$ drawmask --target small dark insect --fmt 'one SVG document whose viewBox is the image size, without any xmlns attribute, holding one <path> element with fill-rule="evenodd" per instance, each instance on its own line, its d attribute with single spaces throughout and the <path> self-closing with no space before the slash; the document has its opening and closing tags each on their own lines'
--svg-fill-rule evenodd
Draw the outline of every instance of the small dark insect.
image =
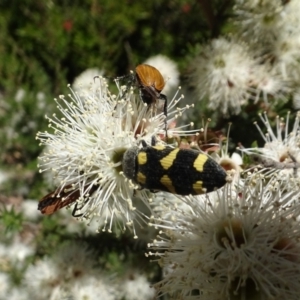
<svg viewBox="0 0 300 300">
<path fill-rule="evenodd" d="M 211 192 L 225 185 L 227 175 L 225 171 L 220 165 L 207 155 L 197 150 L 191 149 L 183 149 L 160 145 L 155 145 L 155 138 L 151 146 L 147 145 L 145 141 L 142 141 L 142 148 L 138 147 L 129 148 L 123 155 L 122 164 L 124 175 L 134 183 L 151 191 L 164 191 L 180 195 L 197 195 Z"/>
<path fill-rule="evenodd" d="M 58 189 L 48 194 L 41 199 L 38 204 L 38 210 L 40 210 L 42 214 L 49 215 L 64 207 L 73 203 L 80 197 L 80 190 L 73 190 L 69 184 L 62 190 Z M 89 197 L 88 197 L 80 207 L 78 207 L 78 203 L 75 203 L 71 216 L 78 217 L 82 216 L 82 214 L 75 214 L 84 207 L 85 204 L 89 201 Z M 95 192 L 98 187 L 97 185 L 93 185 L 88 194 L 91 195 Z"/>
</svg>

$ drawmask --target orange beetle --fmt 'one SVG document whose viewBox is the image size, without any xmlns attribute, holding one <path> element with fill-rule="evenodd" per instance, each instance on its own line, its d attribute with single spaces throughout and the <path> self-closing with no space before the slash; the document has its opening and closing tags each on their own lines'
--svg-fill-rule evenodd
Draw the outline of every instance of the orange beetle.
<svg viewBox="0 0 300 300">
<path fill-rule="evenodd" d="M 166 96 L 160 93 L 165 85 L 164 79 L 160 72 L 154 67 L 146 64 L 141 64 L 136 67 L 136 76 L 140 91 L 140 95 L 143 102 L 149 105 L 156 102 L 156 99 L 161 99 L 166 101 Z"/>
<path fill-rule="evenodd" d="M 138 84 L 141 100 L 149 106 L 156 103 L 157 99 L 160 99 L 164 101 L 164 105 L 163 110 L 165 117 L 167 117 L 167 97 L 163 94 L 161 92 L 165 86 L 165 82 L 163 77 L 159 71 L 154 67 L 147 64 L 141 64 L 136 67 L 136 79 Z M 166 118 L 165 120 L 165 125 L 167 130 Z"/>
<path fill-rule="evenodd" d="M 141 100 L 149 107 L 154 104 L 156 104 L 157 99 L 163 100 L 164 102 L 163 112 L 166 118 L 167 117 L 167 97 L 161 93 L 165 85 L 164 79 L 159 70 L 154 67 L 147 64 L 140 64 L 135 68 L 136 73 L 115 78 L 115 82 L 116 81 L 126 78 L 129 78 L 127 87 L 121 98 L 128 92 L 128 86 L 136 84 L 138 85 Z M 167 131 L 167 124 L 165 118 L 165 125 Z"/>
</svg>

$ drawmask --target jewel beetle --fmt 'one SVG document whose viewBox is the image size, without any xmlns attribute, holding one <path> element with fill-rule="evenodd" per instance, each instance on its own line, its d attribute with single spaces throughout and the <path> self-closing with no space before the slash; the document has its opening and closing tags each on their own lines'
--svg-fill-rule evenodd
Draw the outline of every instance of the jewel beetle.
<svg viewBox="0 0 300 300">
<path fill-rule="evenodd" d="M 191 149 L 183 149 L 160 145 L 147 145 L 145 141 L 142 141 L 142 148 L 138 146 L 127 149 L 123 155 L 122 162 L 122 167 L 124 175 L 134 183 L 151 191 L 163 191 L 181 195 L 197 195 L 211 192 L 225 185 L 227 175 L 224 169 L 215 161 L 207 155 L 197 150 Z"/>
</svg>

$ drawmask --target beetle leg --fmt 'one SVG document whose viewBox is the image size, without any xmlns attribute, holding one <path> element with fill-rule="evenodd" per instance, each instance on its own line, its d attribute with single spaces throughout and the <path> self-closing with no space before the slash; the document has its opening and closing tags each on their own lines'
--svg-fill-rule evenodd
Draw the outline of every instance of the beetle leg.
<svg viewBox="0 0 300 300">
<path fill-rule="evenodd" d="M 147 147 L 147 142 L 146 144 L 145 140 L 141 140 L 141 141 L 143 148 Z"/>
<path fill-rule="evenodd" d="M 164 101 L 163 112 L 165 116 L 164 124 L 165 126 L 166 139 L 168 138 L 167 133 L 167 99 L 166 95 L 162 94 L 160 94 L 159 99 L 163 100 Z"/>
<path fill-rule="evenodd" d="M 77 210 L 79 210 L 83 207 L 78 208 L 78 203 L 76 202 L 72 211 L 72 216 L 75 217 L 80 217 L 84 214 L 83 213 L 77 214 Z"/>
<path fill-rule="evenodd" d="M 85 205 L 89 202 L 90 198 L 88 197 L 80 207 L 78 207 L 79 203 L 77 201 L 75 204 L 72 211 L 72 216 L 75 217 L 82 217 L 83 215 L 83 213 L 78 213 L 77 215 L 77 211 L 78 211 L 84 208 Z"/>
<path fill-rule="evenodd" d="M 151 138 L 151 146 L 155 146 L 157 144 L 157 140 L 154 134 Z M 147 142 L 146 144 L 145 140 L 141 139 L 143 140 L 140 140 L 140 144 L 141 143 L 143 148 L 144 148 L 148 147 Z"/>
<path fill-rule="evenodd" d="M 155 146 L 157 142 L 156 137 L 153 135 L 151 138 L 151 146 Z"/>
<path fill-rule="evenodd" d="M 94 76 L 93 80 L 94 78 L 94 84 L 96 80 L 96 79 L 100 79 L 100 77 L 101 76 L 98 75 Z"/>
<path fill-rule="evenodd" d="M 118 82 L 121 80 L 125 79 L 129 79 L 128 80 L 126 84 L 126 87 L 124 91 L 121 95 L 121 99 L 125 98 L 126 94 L 128 94 L 129 89 L 134 85 L 135 81 L 136 80 L 134 75 L 133 74 L 129 74 L 127 75 L 121 76 L 114 78 L 114 80 L 117 86 L 119 86 Z"/>
</svg>

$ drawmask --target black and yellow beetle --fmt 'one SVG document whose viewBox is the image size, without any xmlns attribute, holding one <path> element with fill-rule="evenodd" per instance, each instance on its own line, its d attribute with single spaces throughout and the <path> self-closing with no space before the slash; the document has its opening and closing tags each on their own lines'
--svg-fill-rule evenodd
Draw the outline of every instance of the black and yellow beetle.
<svg viewBox="0 0 300 300">
<path fill-rule="evenodd" d="M 196 195 L 211 192 L 225 185 L 227 175 L 225 171 L 220 165 L 207 155 L 197 150 L 191 149 L 183 149 L 160 145 L 147 145 L 145 141 L 142 141 L 142 148 L 138 147 L 129 148 L 124 154 L 122 160 L 122 167 L 124 175 L 135 184 L 152 191 L 164 191 L 180 195 Z"/>
</svg>

